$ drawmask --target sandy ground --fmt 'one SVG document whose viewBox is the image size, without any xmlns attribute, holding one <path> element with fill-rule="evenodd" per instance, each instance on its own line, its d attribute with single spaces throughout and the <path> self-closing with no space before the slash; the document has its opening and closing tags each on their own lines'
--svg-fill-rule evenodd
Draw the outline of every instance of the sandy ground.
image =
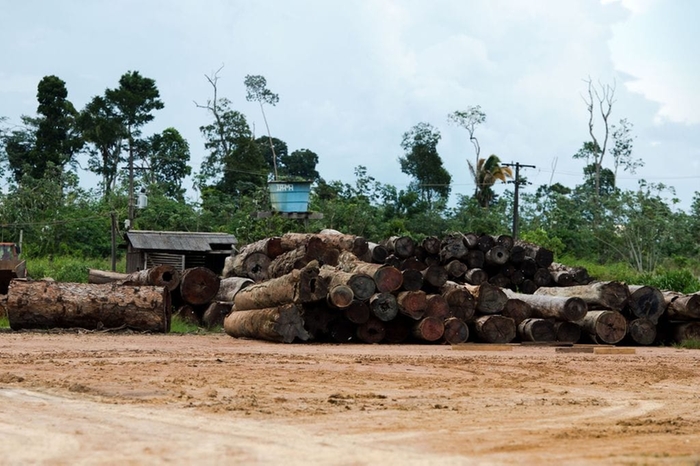
<svg viewBox="0 0 700 466">
<path fill-rule="evenodd" d="M 635 355 L 561 354 L 552 347 L 513 346 L 511 351 L 488 351 L 484 346 L 460 350 L 441 345 L 377 345 L 281 344 L 234 339 L 225 335 L 152 335 L 75 332 L 53 333 L 2 333 L 0 339 L 0 464 L 335 464 L 342 465 L 387 464 L 415 465 L 432 464 L 700 464 L 700 351 L 665 348 L 638 348 Z"/>
</svg>

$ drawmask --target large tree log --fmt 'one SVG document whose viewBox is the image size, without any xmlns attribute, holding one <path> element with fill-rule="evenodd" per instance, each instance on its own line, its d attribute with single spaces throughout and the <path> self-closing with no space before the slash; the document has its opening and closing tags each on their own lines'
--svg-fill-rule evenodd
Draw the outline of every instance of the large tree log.
<svg viewBox="0 0 700 466">
<path fill-rule="evenodd" d="M 520 300 L 530 305 L 532 309 L 532 316 L 542 318 L 553 318 L 557 320 L 574 322 L 584 318 L 588 309 L 587 305 L 581 298 L 575 297 L 550 296 L 546 295 L 530 295 L 521 293 L 517 293 L 510 290 L 504 290 L 505 294 L 510 298 Z"/>
<path fill-rule="evenodd" d="M 487 272 L 480 268 L 470 268 L 464 275 L 465 281 L 469 284 L 476 286 L 480 285 L 489 281 L 489 276 Z"/>
<path fill-rule="evenodd" d="M 554 255 L 552 251 L 540 246 L 530 243 L 523 241 L 516 241 L 514 244 L 523 248 L 525 253 L 525 256 L 534 259 L 538 267 L 542 267 L 547 268 L 553 263 Z"/>
<path fill-rule="evenodd" d="M 285 250 L 282 245 L 281 237 L 277 236 L 265 238 L 260 240 L 246 245 L 241 248 L 239 254 L 242 255 L 249 255 L 255 253 L 261 253 L 267 256 L 271 259 L 273 259 L 285 252 Z"/>
<path fill-rule="evenodd" d="M 302 316 L 304 329 L 309 333 L 309 340 L 319 341 L 323 341 L 330 338 L 330 330 L 332 323 L 340 318 L 337 311 L 330 311 L 327 306 L 316 303 L 302 304 Z"/>
<path fill-rule="evenodd" d="M 656 324 L 652 320 L 645 318 L 638 318 L 630 321 L 628 324 L 628 337 L 635 343 L 641 345 L 649 345 L 653 344 L 657 337 Z"/>
<path fill-rule="evenodd" d="M 421 246 L 425 251 L 429 255 L 439 256 L 441 248 L 441 241 L 438 237 L 434 236 L 426 236 L 421 242 Z"/>
<path fill-rule="evenodd" d="M 538 288 L 550 286 L 552 284 L 553 280 L 548 268 L 540 267 L 536 271 L 532 279 L 535 284 Z"/>
<path fill-rule="evenodd" d="M 292 270 L 300 269 L 307 265 L 311 260 L 307 254 L 306 246 L 303 245 L 298 248 L 287 251 L 280 255 L 270 262 L 267 270 L 267 274 L 266 278 L 279 278 L 292 272 Z"/>
<path fill-rule="evenodd" d="M 388 343 L 402 343 L 410 337 L 415 320 L 409 318 L 400 314 L 394 319 L 384 323 L 385 332 L 384 341 Z"/>
<path fill-rule="evenodd" d="M 423 262 L 416 257 L 412 256 L 401 261 L 398 268 L 402 271 L 409 269 L 413 269 L 421 271 L 425 270 L 428 266 Z"/>
<path fill-rule="evenodd" d="M 525 250 L 522 246 L 514 244 L 510 250 L 510 262 L 517 266 L 521 264 L 524 260 L 526 256 L 525 255 Z"/>
<path fill-rule="evenodd" d="M 454 259 L 445 265 L 449 278 L 454 279 L 462 277 L 467 272 L 468 268 L 466 264 L 458 260 Z"/>
<path fill-rule="evenodd" d="M 352 252 L 356 257 L 365 256 L 369 250 L 369 244 L 366 238 L 360 236 L 345 234 L 333 229 L 324 229 L 319 234 L 325 243 L 331 245 L 336 249 Z"/>
<path fill-rule="evenodd" d="M 459 260 L 466 259 L 469 250 L 464 240 L 464 236 L 460 233 L 451 233 L 442 239 L 439 255 L 442 263 L 446 263 L 455 259 Z"/>
<path fill-rule="evenodd" d="M 694 320 L 700 320 L 700 295 L 698 294 L 685 295 L 680 293 L 665 291 L 663 293 L 666 306 L 666 315 L 669 320 L 687 321 Z"/>
<path fill-rule="evenodd" d="M 335 268 L 327 266 L 323 266 L 320 270 L 320 274 L 328 283 L 331 288 L 336 286 L 343 285 L 350 287 L 355 298 L 362 301 L 369 299 L 376 291 L 376 285 L 373 278 L 369 275 L 361 273 L 354 273 L 344 272 Z"/>
<path fill-rule="evenodd" d="M 401 289 L 408 291 L 417 291 L 422 289 L 423 285 L 423 275 L 420 270 L 408 269 L 402 271 L 402 285 Z"/>
<path fill-rule="evenodd" d="M 396 299 L 392 294 L 383 292 L 385 293 L 377 293 L 370 298 L 369 303 L 370 308 L 374 316 L 375 316 L 380 320 L 386 322 L 395 318 L 399 311 L 398 305 Z"/>
<path fill-rule="evenodd" d="M 466 284 L 463 285 L 472 295 L 475 299 L 477 311 L 483 314 L 496 314 L 502 311 L 508 298 L 502 289 L 499 288 L 488 283 L 484 283 L 477 286 Z"/>
<path fill-rule="evenodd" d="M 511 235 L 501 234 L 503 235 L 495 236 L 494 238 L 496 242 L 497 245 L 503 246 L 506 250 L 506 251 L 510 251 L 513 247 L 515 243 L 514 239 Z"/>
<path fill-rule="evenodd" d="M 555 337 L 557 341 L 564 342 L 575 343 L 579 341 L 581 337 L 581 328 L 578 324 L 571 322 L 558 321 L 554 323 Z"/>
<path fill-rule="evenodd" d="M 473 322 L 474 332 L 477 340 L 482 342 L 491 343 L 509 343 L 516 337 L 516 326 L 512 319 L 499 315 L 487 315 L 478 317 Z"/>
<path fill-rule="evenodd" d="M 402 259 L 405 259 L 414 255 L 415 254 L 416 244 L 414 240 L 407 236 L 393 236 L 380 243 L 391 253 Z"/>
<path fill-rule="evenodd" d="M 449 344 L 458 344 L 466 342 L 469 337 L 469 330 L 467 324 L 463 320 L 456 317 L 450 317 L 444 321 L 444 332 L 443 339 Z"/>
<path fill-rule="evenodd" d="M 549 320 L 538 318 L 529 318 L 521 322 L 517 327 L 518 334 L 523 341 L 536 342 L 548 342 L 557 340 L 553 322 Z"/>
<path fill-rule="evenodd" d="M 336 319 L 329 324 L 329 335 L 332 341 L 339 343 L 346 343 L 355 340 L 356 325 L 345 319 Z"/>
<path fill-rule="evenodd" d="M 467 253 L 465 261 L 469 269 L 482 269 L 485 264 L 485 253 L 478 249 L 470 249 Z"/>
<path fill-rule="evenodd" d="M 201 320 L 202 324 L 209 330 L 218 326 L 223 326 L 224 319 L 232 311 L 232 302 L 212 301 L 202 315 Z"/>
<path fill-rule="evenodd" d="M 379 264 L 368 263 L 361 261 L 355 256 L 350 253 L 344 252 L 340 255 L 339 268 L 345 272 L 362 273 L 370 276 L 374 279 L 376 286 L 378 292 L 392 292 L 400 289 L 403 281 L 403 276 L 400 270 L 392 266 L 388 266 Z"/>
<path fill-rule="evenodd" d="M 235 276 L 249 278 L 257 282 L 268 279 L 268 270 L 271 260 L 267 255 L 261 252 L 254 252 L 249 254 L 238 254 L 234 256 L 230 256 L 225 259 L 225 265 L 222 274 L 224 278 Z"/>
<path fill-rule="evenodd" d="M 367 303 L 363 301 L 355 300 L 347 308 L 343 309 L 343 314 L 346 319 L 351 322 L 355 324 L 361 324 L 367 321 L 370 317 L 371 311 Z"/>
<path fill-rule="evenodd" d="M 676 343 L 682 343 L 688 340 L 693 340 L 700 341 L 700 322 L 696 321 L 694 322 L 676 323 L 671 325 L 671 334 L 673 338 Z"/>
<path fill-rule="evenodd" d="M 436 317 L 427 316 L 415 323 L 412 332 L 413 336 L 418 339 L 429 342 L 433 342 L 438 340 L 443 337 L 445 328 L 443 320 Z"/>
<path fill-rule="evenodd" d="M 582 267 L 572 267 L 564 265 L 563 264 L 554 262 L 548 267 L 556 283 L 561 286 L 584 285 L 590 283 L 591 279 L 586 268 Z"/>
<path fill-rule="evenodd" d="M 105 284 L 124 281 L 128 276 L 128 274 L 120 273 L 116 272 L 106 271 L 92 268 L 88 270 L 88 284 Z"/>
<path fill-rule="evenodd" d="M 345 285 L 336 285 L 331 287 L 328 291 L 327 298 L 327 303 L 332 307 L 338 309 L 344 309 L 350 306 L 354 299 L 354 294 L 352 290 L 349 286 Z"/>
<path fill-rule="evenodd" d="M 67 328 L 104 329 L 127 328 L 138 331 L 169 332 L 171 317 L 170 291 L 164 287 L 142 286 L 122 286 L 114 284 L 93 284 L 14 280 L 10 283 L 5 305 L 10 326 L 13 330 L 28 329 Z"/>
<path fill-rule="evenodd" d="M 384 323 L 380 320 L 371 316 L 366 323 L 358 325 L 356 332 L 357 338 L 364 343 L 375 344 L 381 342 L 385 336 L 385 332 Z"/>
<path fill-rule="evenodd" d="M 214 298 L 215 301 L 227 302 L 232 304 L 234 301 L 235 295 L 241 290 L 255 283 L 254 281 L 248 278 L 238 277 L 228 277 L 220 280 L 219 290 L 218 291 Z"/>
<path fill-rule="evenodd" d="M 627 323 L 623 315 L 619 311 L 601 310 L 588 311 L 585 317 L 576 323 L 581 326 L 582 329 L 587 332 L 596 343 L 613 344 L 619 343 L 625 336 L 627 332 Z"/>
<path fill-rule="evenodd" d="M 309 338 L 309 334 L 304 328 L 301 307 L 291 304 L 280 307 L 231 312 L 224 321 L 224 329 L 227 334 L 236 338 L 248 338 L 290 343 L 297 339 L 305 341 Z"/>
<path fill-rule="evenodd" d="M 465 322 L 471 320 L 475 312 L 476 304 L 474 297 L 472 295 L 465 287 L 453 282 L 448 281 L 441 289 L 441 293 L 446 300 L 449 306 L 450 315 L 459 318 Z"/>
<path fill-rule="evenodd" d="M 516 326 L 526 319 L 531 318 L 533 315 L 532 307 L 527 303 L 519 299 L 513 298 L 509 298 L 500 314 L 502 315 L 513 319 Z"/>
<path fill-rule="evenodd" d="M 582 285 L 567 287 L 548 287 L 538 288 L 534 295 L 544 296 L 578 297 L 584 300 L 589 306 L 589 308 L 597 306 L 615 310 L 619 310 L 623 308 L 625 302 L 630 296 L 629 288 L 626 284 L 615 281 L 597 282 L 587 285 Z"/>
<path fill-rule="evenodd" d="M 651 320 L 653 323 L 657 323 L 660 316 L 663 314 L 666 307 L 664 296 L 658 288 L 646 286 L 631 285 L 629 288 L 631 294 L 625 303 L 623 310 L 628 317 L 633 318 L 643 318 Z"/>
<path fill-rule="evenodd" d="M 427 305 L 425 311 L 425 316 L 437 317 L 442 320 L 444 320 L 450 317 L 450 306 L 447 301 L 446 298 L 439 294 L 431 294 L 426 297 Z"/>
<path fill-rule="evenodd" d="M 510 256 L 508 251 L 505 246 L 501 245 L 496 245 L 485 252 L 485 260 L 486 264 L 493 265 L 503 265 L 507 263 Z"/>
<path fill-rule="evenodd" d="M 400 313 L 409 317 L 415 320 L 420 320 L 425 313 L 427 306 L 427 296 L 425 292 L 421 290 L 417 291 L 404 291 L 397 293 L 396 298 Z"/>
<path fill-rule="evenodd" d="M 478 238 L 477 248 L 485 253 L 496 245 L 496 241 L 492 235 L 486 234 L 481 234 Z"/>
<path fill-rule="evenodd" d="M 388 250 L 383 246 L 379 244 L 370 242 L 368 245 L 369 256 L 370 260 L 365 260 L 365 262 L 369 262 L 381 264 L 384 264 L 389 254 Z"/>
<path fill-rule="evenodd" d="M 448 274 L 446 270 L 443 266 L 438 265 L 434 265 L 429 267 L 422 271 L 424 283 L 435 289 L 439 289 L 447 282 L 448 278 Z"/>
<path fill-rule="evenodd" d="M 325 299 L 328 293 L 328 287 L 326 282 L 319 274 L 318 264 L 314 261 L 302 269 L 296 269 L 286 275 L 249 286 L 239 291 L 235 296 L 234 301 L 235 311 L 241 311 L 255 309 L 271 308 L 289 304 L 299 304 L 317 301 Z"/>
<path fill-rule="evenodd" d="M 214 299 L 218 292 L 220 285 L 220 277 L 213 271 L 205 267 L 193 267 L 185 270 L 181 275 L 179 289 L 180 296 L 184 302 L 194 305 L 202 305 L 207 303 Z"/>
<path fill-rule="evenodd" d="M 327 233 L 314 234 L 306 233 L 287 233 L 281 236 L 281 244 L 283 249 L 287 251 L 296 249 L 302 246 L 306 246 L 310 253 L 312 258 L 317 260 L 322 259 L 317 255 L 322 251 L 330 248 L 338 250 L 348 251 L 357 256 L 365 255 L 368 250 L 368 245 L 366 239 L 358 236 L 343 234 L 334 230 L 323 230 Z"/>
<path fill-rule="evenodd" d="M 181 321 L 187 324 L 198 326 L 202 325 L 201 313 L 197 306 L 193 306 L 189 304 L 182 304 L 184 305 L 178 306 L 173 316 L 176 317 Z"/>
</svg>

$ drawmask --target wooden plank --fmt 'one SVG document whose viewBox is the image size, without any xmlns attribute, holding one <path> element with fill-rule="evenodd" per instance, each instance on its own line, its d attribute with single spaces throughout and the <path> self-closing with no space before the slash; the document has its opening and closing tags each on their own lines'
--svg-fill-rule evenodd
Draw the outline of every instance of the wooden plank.
<svg viewBox="0 0 700 466">
<path fill-rule="evenodd" d="M 594 354 L 594 347 L 589 347 L 573 346 L 571 347 L 559 347 L 555 348 L 555 353 L 565 353 L 569 354 L 573 353 L 584 354 L 582 353 L 589 354 Z"/>
<path fill-rule="evenodd" d="M 625 355 L 636 354 L 636 349 L 628 347 L 599 347 L 601 348 L 596 347 L 594 350 L 594 354 L 607 355 Z"/>
<path fill-rule="evenodd" d="M 490 344 L 483 344 L 468 343 L 464 344 L 457 344 L 451 346 L 452 350 L 479 351 L 512 351 L 513 347 L 512 345 Z"/>
</svg>

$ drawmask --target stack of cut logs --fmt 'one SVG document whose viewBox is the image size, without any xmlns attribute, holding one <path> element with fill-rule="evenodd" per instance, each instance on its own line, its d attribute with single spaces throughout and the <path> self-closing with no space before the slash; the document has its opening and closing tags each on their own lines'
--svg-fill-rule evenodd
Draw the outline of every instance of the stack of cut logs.
<svg viewBox="0 0 700 466">
<path fill-rule="evenodd" d="M 528 342 L 572 342 L 585 341 L 601 344 L 627 343 L 649 345 L 655 342 L 700 338 L 700 297 L 663 292 L 647 286 L 631 286 L 618 282 L 592 282 L 586 270 L 553 263 L 553 252 L 525 242 L 514 242 L 511 237 L 454 233 L 441 238 L 429 237 L 418 243 L 405 236 L 390 238 L 377 245 L 359 237 L 324 229 L 320 234 L 290 233 L 249 244 L 228 260 L 223 275 L 253 280 L 255 284 L 238 289 L 233 298 L 234 307 L 224 322 L 225 331 L 231 336 L 287 342 L 298 340 L 343 342 L 356 341 L 368 343 L 433 342 L 461 343 L 469 340 L 489 343 Z"/>
</svg>

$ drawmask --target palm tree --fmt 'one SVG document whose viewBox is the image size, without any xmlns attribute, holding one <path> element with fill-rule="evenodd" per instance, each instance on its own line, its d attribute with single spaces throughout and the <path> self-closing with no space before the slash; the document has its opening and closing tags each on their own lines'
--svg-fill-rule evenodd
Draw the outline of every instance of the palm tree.
<svg viewBox="0 0 700 466">
<path fill-rule="evenodd" d="M 492 188 L 496 181 L 500 180 L 505 183 L 508 178 L 513 178 L 513 173 L 511 167 L 502 166 L 500 160 L 497 155 L 492 154 L 487 159 L 479 158 L 475 168 L 468 160 L 468 166 L 476 184 L 476 189 L 475 196 L 481 206 L 487 208 L 494 196 Z"/>
</svg>

